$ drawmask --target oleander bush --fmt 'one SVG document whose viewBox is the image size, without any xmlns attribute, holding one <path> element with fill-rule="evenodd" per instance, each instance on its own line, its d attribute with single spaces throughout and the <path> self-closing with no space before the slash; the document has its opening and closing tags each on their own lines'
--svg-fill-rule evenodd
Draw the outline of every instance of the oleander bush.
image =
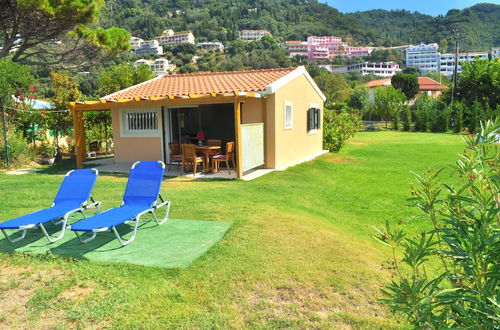
<svg viewBox="0 0 500 330">
<path fill-rule="evenodd" d="M 441 171 L 428 170 L 425 174 L 416 175 L 417 182 L 412 190 L 412 197 L 409 201 L 422 212 L 422 218 L 430 222 L 432 229 L 416 237 L 409 237 L 403 230 L 391 228 L 387 221 L 385 228 L 377 229 L 377 239 L 392 248 L 392 259 L 389 264 L 394 272 L 394 279 L 383 291 L 385 297 L 382 301 L 390 307 L 394 312 L 404 316 L 413 325 L 420 328 L 455 328 L 496 329 L 500 328 L 500 292 L 499 288 L 500 272 L 500 153 L 500 120 L 486 122 L 476 134 L 464 137 L 467 147 L 454 166 L 454 174 L 460 183 L 455 187 L 442 183 L 439 175 Z"/>
</svg>

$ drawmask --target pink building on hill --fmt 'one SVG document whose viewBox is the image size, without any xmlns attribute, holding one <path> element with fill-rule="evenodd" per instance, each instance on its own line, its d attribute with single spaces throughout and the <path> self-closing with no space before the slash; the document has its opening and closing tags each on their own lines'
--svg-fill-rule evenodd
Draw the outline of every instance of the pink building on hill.
<svg viewBox="0 0 500 330">
<path fill-rule="evenodd" d="M 329 60 L 334 59 L 339 56 L 349 58 L 369 55 L 374 48 L 368 47 L 356 47 L 350 46 L 339 37 L 331 36 L 309 36 L 306 43 L 298 41 L 285 42 L 285 45 L 291 56 L 302 54 L 306 48 L 307 50 L 308 59 L 319 60 L 324 59 Z M 297 52 L 297 48 L 300 43 L 300 52 Z"/>
</svg>

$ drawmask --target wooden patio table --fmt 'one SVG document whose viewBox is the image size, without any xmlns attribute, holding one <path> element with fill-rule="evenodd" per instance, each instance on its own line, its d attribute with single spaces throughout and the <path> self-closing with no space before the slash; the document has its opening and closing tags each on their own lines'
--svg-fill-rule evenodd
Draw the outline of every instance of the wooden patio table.
<svg viewBox="0 0 500 330">
<path fill-rule="evenodd" d="M 205 173 L 210 171 L 212 169 L 209 169 L 210 163 L 210 155 L 216 153 L 221 150 L 221 146 L 212 146 L 204 145 L 202 146 L 196 146 L 196 151 L 201 152 L 204 154 L 205 163 L 204 170 Z"/>
</svg>

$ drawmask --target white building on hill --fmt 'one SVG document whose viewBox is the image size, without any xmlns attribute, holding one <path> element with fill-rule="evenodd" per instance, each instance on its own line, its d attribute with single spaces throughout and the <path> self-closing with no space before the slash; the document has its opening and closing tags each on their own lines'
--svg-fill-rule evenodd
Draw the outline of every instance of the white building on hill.
<svg viewBox="0 0 500 330">
<path fill-rule="evenodd" d="M 136 61 L 134 65 L 134 67 L 138 67 L 139 65 L 144 64 L 148 65 L 155 74 L 156 75 L 163 75 L 167 74 L 175 69 L 175 64 L 170 63 L 167 59 L 163 58 L 159 58 L 155 60 L 151 60 L 141 59 Z"/>
<path fill-rule="evenodd" d="M 201 42 L 197 44 L 197 48 L 198 46 L 199 48 L 211 51 L 221 51 L 221 53 L 224 49 L 224 45 L 220 42 Z"/>
<path fill-rule="evenodd" d="M 191 31 L 188 32 L 176 33 L 172 30 L 169 29 L 162 32 L 164 33 L 160 36 L 155 37 L 155 40 L 162 44 L 170 45 L 172 46 L 177 45 L 183 43 L 188 43 L 195 44 L 195 38 Z"/>
<path fill-rule="evenodd" d="M 500 47 L 492 47 L 492 49 L 491 54 L 493 59 L 496 58 L 500 58 Z"/>
<path fill-rule="evenodd" d="M 163 47 L 159 45 L 158 41 L 154 40 L 150 40 L 146 41 L 142 41 L 140 44 L 140 47 L 134 50 L 133 49 L 134 54 L 139 55 L 162 55 L 163 53 Z"/>
<path fill-rule="evenodd" d="M 422 43 L 422 44 L 415 46 L 410 47 L 406 49 L 406 66 L 418 68 L 421 72 L 423 74 L 431 72 L 439 72 L 440 55 L 438 52 L 438 44 L 435 43 L 426 45 Z"/>
<path fill-rule="evenodd" d="M 265 30 L 243 30 L 239 31 L 239 37 L 242 39 L 254 40 L 258 40 L 262 38 L 265 35 L 271 35 L 271 33 L 269 31 Z"/>
<path fill-rule="evenodd" d="M 131 36 L 130 41 L 131 48 L 132 50 L 136 50 L 136 49 L 140 48 L 142 42 L 144 42 L 144 40 L 140 38 Z"/>
<path fill-rule="evenodd" d="M 359 72 L 363 75 L 373 74 L 378 76 L 387 77 L 391 77 L 395 74 L 401 71 L 398 64 L 394 62 L 364 62 L 362 63 L 353 64 L 345 66 L 337 67 L 330 65 L 319 65 L 322 67 L 333 73 L 340 73 Z"/>
<path fill-rule="evenodd" d="M 440 54 L 440 73 L 448 76 L 452 76 L 454 72 L 455 60 L 455 54 L 453 53 Z M 466 52 L 458 54 L 458 73 L 460 74 L 462 71 L 462 63 L 475 61 L 473 60 L 478 59 L 488 59 L 488 52 Z"/>
</svg>

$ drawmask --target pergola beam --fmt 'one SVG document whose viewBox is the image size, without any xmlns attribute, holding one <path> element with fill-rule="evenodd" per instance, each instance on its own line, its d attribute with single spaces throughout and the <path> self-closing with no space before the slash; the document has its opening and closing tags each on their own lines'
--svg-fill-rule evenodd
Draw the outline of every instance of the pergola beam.
<svg viewBox="0 0 500 330">
<path fill-rule="evenodd" d="M 75 103 L 75 111 L 109 111 L 113 109 L 122 108 L 147 107 L 162 106 L 172 106 L 195 105 L 234 103 L 235 95 L 238 96 L 238 92 L 234 94 L 228 94 L 192 95 L 184 97 L 172 97 L 156 98 L 152 97 L 148 99 L 142 98 L 143 99 L 112 100 L 89 101 L 85 102 L 79 102 Z M 245 95 L 240 95 L 240 97 L 248 98 L 251 97 L 259 98 L 260 94 L 254 94 L 248 93 Z"/>
<path fill-rule="evenodd" d="M 73 101 L 70 105 L 70 109 L 72 113 L 73 117 L 74 134 L 75 144 L 75 149 L 77 168 L 83 168 L 83 163 L 85 159 L 85 139 L 84 130 L 83 111 L 76 111 Z"/>
<path fill-rule="evenodd" d="M 236 170 L 238 179 L 239 178 L 243 177 L 242 157 L 242 153 L 241 132 L 241 104 L 242 100 L 237 96 L 234 100 L 234 114 L 235 128 L 236 156 L 236 160 L 237 166 Z"/>
</svg>

